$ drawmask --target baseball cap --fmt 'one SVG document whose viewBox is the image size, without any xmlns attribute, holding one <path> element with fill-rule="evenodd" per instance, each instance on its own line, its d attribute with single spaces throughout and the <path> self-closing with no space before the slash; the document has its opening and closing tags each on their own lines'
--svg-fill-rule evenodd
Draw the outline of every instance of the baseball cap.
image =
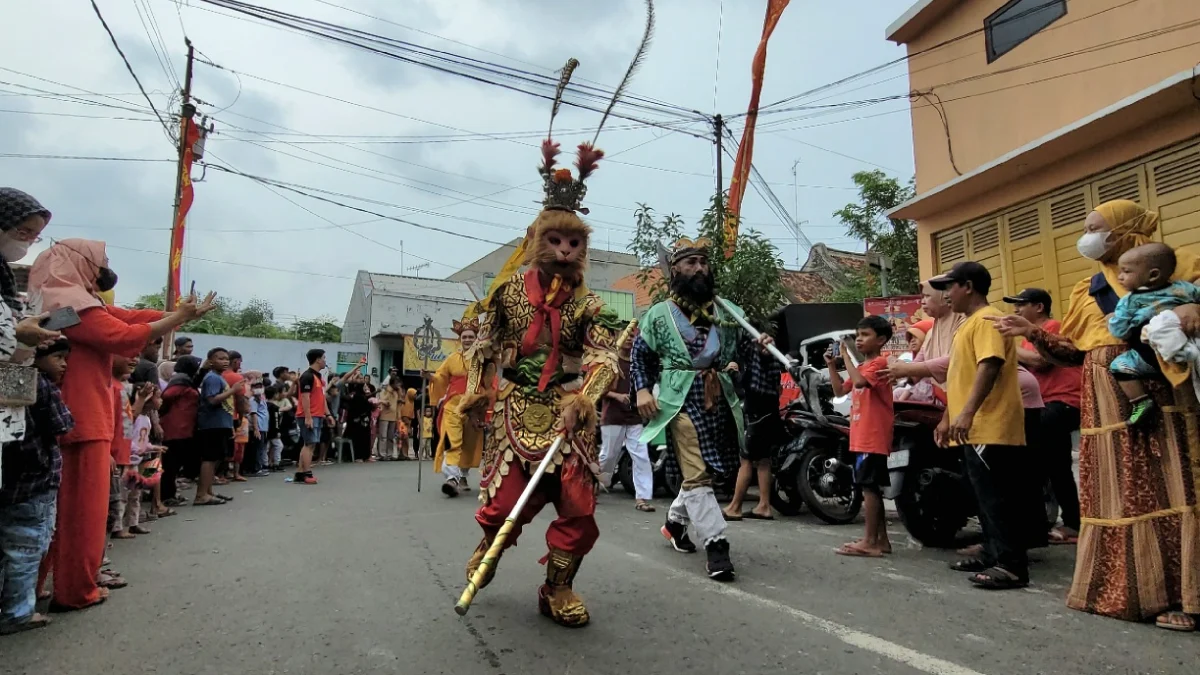
<svg viewBox="0 0 1200 675">
<path fill-rule="evenodd" d="M 1019 305 L 1024 304 L 1042 304 L 1048 314 L 1051 308 L 1052 300 L 1050 293 L 1043 289 L 1037 288 L 1026 288 L 1016 295 L 1003 297 L 1003 301 L 1009 304 Z"/>
<path fill-rule="evenodd" d="M 181 347 L 186 344 L 193 341 L 190 337 L 182 336 L 177 336 L 174 341 L 174 347 Z"/>
<path fill-rule="evenodd" d="M 927 280 L 930 286 L 937 290 L 944 290 L 954 283 L 964 284 L 970 282 L 976 292 L 987 295 L 990 289 L 991 279 L 990 273 L 982 264 L 972 261 L 963 261 L 955 264 L 950 270 L 943 274 Z"/>
</svg>

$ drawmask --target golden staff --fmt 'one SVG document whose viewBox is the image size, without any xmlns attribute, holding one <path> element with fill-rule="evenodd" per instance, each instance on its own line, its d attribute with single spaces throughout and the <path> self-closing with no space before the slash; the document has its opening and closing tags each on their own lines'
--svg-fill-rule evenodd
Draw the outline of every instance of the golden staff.
<svg viewBox="0 0 1200 675">
<path fill-rule="evenodd" d="M 527 486 L 492 542 L 477 568 L 468 582 L 455 607 L 455 612 L 461 616 L 466 614 L 475 596 L 488 573 L 495 570 L 505 547 L 506 542 L 526 504 L 536 488 L 540 480 L 553 461 L 566 437 L 565 431 L 559 433 L 532 475 Z M 581 392 L 594 406 L 605 393 L 609 391 L 616 378 L 616 374 L 611 367 L 597 367 L 590 372 Z M 616 342 L 615 348 L 618 352 L 629 342 L 637 325 L 637 320 L 632 320 L 622 332 Z"/>
</svg>

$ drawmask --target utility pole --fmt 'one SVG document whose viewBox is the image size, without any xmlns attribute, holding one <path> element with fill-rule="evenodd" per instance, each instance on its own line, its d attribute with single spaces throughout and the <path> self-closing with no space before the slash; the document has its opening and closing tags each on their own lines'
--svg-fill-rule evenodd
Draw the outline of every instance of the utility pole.
<svg viewBox="0 0 1200 675">
<path fill-rule="evenodd" d="M 716 153 L 716 193 L 719 195 L 723 193 L 723 135 L 724 125 L 722 115 L 716 114 L 713 119 L 715 137 Z"/>
<path fill-rule="evenodd" d="M 191 101 L 191 89 L 193 74 L 194 46 L 185 36 L 185 43 L 187 47 L 187 55 L 181 105 L 181 122 L 178 133 L 176 179 L 171 228 L 171 238 L 175 236 L 175 228 L 178 221 L 182 198 L 184 162 L 188 139 L 187 129 L 196 112 L 195 106 Z M 163 305 L 168 313 L 176 308 L 176 301 L 181 292 L 176 286 L 173 270 L 173 254 L 168 256 L 168 277 Z M 164 360 L 170 358 L 174 332 L 172 331 L 163 340 L 162 352 Z"/>
<path fill-rule="evenodd" d="M 171 227 L 173 231 L 177 222 L 181 205 L 183 183 L 184 159 L 187 142 L 186 124 L 181 124 L 177 148 L 176 182 Z M 196 109 L 190 98 L 193 72 L 194 48 L 190 40 L 184 38 L 187 46 L 187 59 L 182 93 L 181 118 L 189 121 L 194 117 Z M 174 276 L 171 271 L 172 260 L 168 259 L 168 275 L 167 290 L 165 300 L 165 308 L 169 312 L 174 310 L 177 297 L 182 290 L 174 287 Z M 164 341 L 164 351 L 166 348 L 166 341 Z"/>
</svg>

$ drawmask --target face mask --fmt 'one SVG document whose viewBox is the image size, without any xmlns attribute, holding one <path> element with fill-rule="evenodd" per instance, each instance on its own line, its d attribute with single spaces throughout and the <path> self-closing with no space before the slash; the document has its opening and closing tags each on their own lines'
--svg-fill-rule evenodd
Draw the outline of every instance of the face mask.
<svg viewBox="0 0 1200 675">
<path fill-rule="evenodd" d="M 5 235 L 0 235 L 0 255 L 3 255 L 4 259 L 10 263 L 15 262 L 25 257 L 30 247 L 30 242 L 26 242 L 9 238 Z"/>
<path fill-rule="evenodd" d="M 118 279 L 117 274 L 107 267 L 102 267 L 99 270 L 96 282 L 96 287 L 99 292 L 106 292 L 112 290 L 115 286 Z"/>
<path fill-rule="evenodd" d="M 264 388 L 254 388 L 253 390 L 252 388 L 252 393 L 257 396 L 261 396 L 264 392 Z"/>
<path fill-rule="evenodd" d="M 1111 235 L 1111 231 L 1106 232 L 1091 232 L 1083 234 L 1077 242 L 1077 248 L 1080 254 L 1084 257 L 1093 260 L 1099 260 L 1108 252 L 1109 246 L 1108 241 Z"/>
</svg>

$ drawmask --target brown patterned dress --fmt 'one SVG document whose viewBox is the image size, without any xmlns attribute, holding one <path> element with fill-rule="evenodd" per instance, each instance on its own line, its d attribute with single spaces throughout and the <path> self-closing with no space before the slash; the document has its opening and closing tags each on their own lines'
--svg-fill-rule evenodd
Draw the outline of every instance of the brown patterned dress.
<svg viewBox="0 0 1200 675">
<path fill-rule="evenodd" d="M 1082 519 L 1074 578 L 1066 601 L 1070 608 L 1131 621 L 1147 620 L 1174 608 L 1193 614 L 1200 613 L 1200 509 L 1197 505 L 1197 479 L 1200 475 L 1200 411 L 1190 382 L 1173 389 L 1164 381 L 1146 381 L 1145 386 L 1162 412 L 1161 419 L 1143 428 L 1130 429 L 1125 422 L 1130 412 L 1129 403 L 1109 371 L 1109 363 L 1128 347 L 1103 345 L 1085 353 L 1075 348 L 1069 340 L 1040 331 L 1031 341 L 1060 363 L 1083 363 L 1080 449 L 1080 496 Z"/>
</svg>

